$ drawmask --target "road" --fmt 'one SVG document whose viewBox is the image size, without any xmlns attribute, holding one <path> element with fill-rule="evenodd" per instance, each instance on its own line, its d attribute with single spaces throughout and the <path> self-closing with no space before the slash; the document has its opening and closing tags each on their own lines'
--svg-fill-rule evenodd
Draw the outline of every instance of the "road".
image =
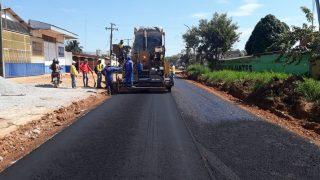
<svg viewBox="0 0 320 180">
<path fill-rule="evenodd" d="M 171 94 L 167 93 L 159 93 L 123 94 L 114 96 L 109 100 L 80 119 L 74 124 L 22 159 L 0 174 L 0 179 L 125 179 L 255 179 L 320 179 L 320 148 L 304 139 L 276 126 L 266 122 L 232 104 L 217 97 L 182 80 L 177 79 Z"/>
</svg>

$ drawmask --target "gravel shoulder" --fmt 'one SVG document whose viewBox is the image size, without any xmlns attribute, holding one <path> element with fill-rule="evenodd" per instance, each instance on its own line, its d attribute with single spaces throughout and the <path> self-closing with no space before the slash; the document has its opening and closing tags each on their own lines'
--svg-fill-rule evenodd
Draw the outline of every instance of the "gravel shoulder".
<svg viewBox="0 0 320 180">
<path fill-rule="evenodd" d="M 67 83 L 68 82 L 67 75 L 65 75 L 65 83 L 61 87 L 56 89 L 51 87 L 51 85 L 45 82 L 50 82 L 50 76 L 44 75 L 45 76 L 26 77 L 22 78 L 10 79 L 6 79 L 7 82 L 11 84 L 8 85 L 12 90 L 14 86 L 19 90 L 23 87 L 23 95 L 11 96 L 0 96 L 0 138 L 17 129 L 19 126 L 24 125 L 34 120 L 40 119 L 41 117 L 58 109 L 64 107 L 70 106 L 73 102 L 77 102 L 84 99 L 103 91 L 98 91 L 94 89 L 86 89 L 82 88 L 74 89 L 70 88 Z M 20 84 L 15 84 L 14 82 L 18 82 Z"/>
<path fill-rule="evenodd" d="M 50 76 L 48 75 L 10 79 L 2 79 L 1 83 L 2 87 L 1 92 L 9 94 L 0 96 L 0 170 L 8 166 L 13 162 L 27 154 L 43 143 L 48 139 L 69 125 L 73 123 L 76 119 L 84 114 L 91 109 L 105 101 L 108 97 L 103 90 L 97 90 L 93 88 L 84 88 L 80 87 L 74 90 L 70 86 L 70 79 L 66 73 L 63 77 L 64 81 L 60 88 L 52 88 L 50 84 Z M 78 82 L 80 82 L 81 77 L 78 77 Z"/>
</svg>

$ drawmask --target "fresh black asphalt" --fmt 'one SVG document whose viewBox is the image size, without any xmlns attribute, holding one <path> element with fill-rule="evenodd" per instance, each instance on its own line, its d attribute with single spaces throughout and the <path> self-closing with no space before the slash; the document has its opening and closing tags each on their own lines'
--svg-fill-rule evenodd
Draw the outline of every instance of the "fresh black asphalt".
<svg viewBox="0 0 320 180">
<path fill-rule="evenodd" d="M 266 122 L 230 103 L 226 102 L 215 96 L 184 81 L 177 79 L 172 93 L 147 93 L 115 95 L 109 100 L 80 119 L 75 123 L 36 150 L 13 165 L 0 174 L 0 179 L 15 179 L 19 180 L 38 179 L 130 179 L 248 179 L 320 179 L 320 149 L 306 140 L 276 126 Z"/>
</svg>

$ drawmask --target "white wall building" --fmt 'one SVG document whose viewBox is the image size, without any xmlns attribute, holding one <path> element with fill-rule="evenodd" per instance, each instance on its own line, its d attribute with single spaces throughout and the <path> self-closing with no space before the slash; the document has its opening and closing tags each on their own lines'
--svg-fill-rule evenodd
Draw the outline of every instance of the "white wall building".
<svg viewBox="0 0 320 180">
<path fill-rule="evenodd" d="M 66 30 L 56 26 L 46 23 L 38 21 L 33 20 L 29 20 L 29 24 L 32 28 L 31 33 L 34 39 L 42 39 L 43 41 L 43 51 L 44 56 L 42 57 L 45 64 L 46 69 L 45 72 L 50 74 L 51 70 L 50 71 L 49 67 L 54 59 L 58 59 L 62 67 L 66 67 L 62 70 L 68 70 L 71 64 L 72 60 L 72 55 L 66 53 L 65 48 L 65 42 L 66 40 L 77 39 L 78 35 Z M 38 59 L 34 59 L 35 62 Z M 37 61 L 41 61 L 40 59 Z"/>
</svg>

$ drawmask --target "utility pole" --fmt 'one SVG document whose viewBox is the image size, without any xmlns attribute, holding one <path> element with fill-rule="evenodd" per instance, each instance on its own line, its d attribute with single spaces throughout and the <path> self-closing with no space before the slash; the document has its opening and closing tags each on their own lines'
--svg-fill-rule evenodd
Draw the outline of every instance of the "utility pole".
<svg viewBox="0 0 320 180">
<path fill-rule="evenodd" d="M 107 32 L 109 29 L 110 31 L 110 59 L 112 54 L 113 49 L 112 44 L 113 46 L 113 31 L 118 31 L 118 27 L 117 29 L 116 26 L 114 23 L 110 23 L 110 27 L 106 27 Z"/>
<path fill-rule="evenodd" d="M 130 46 L 130 41 L 133 39 L 124 39 L 124 41 L 127 41 L 127 45 Z"/>
<path fill-rule="evenodd" d="M 3 58 L 3 54 L 2 39 L 2 28 L 3 30 L 2 23 L 2 6 L 0 1 L 0 10 L 1 14 L 0 21 L 0 76 L 5 77 L 5 64 Z"/>
<path fill-rule="evenodd" d="M 319 29 L 320 31 L 320 5 L 319 0 L 315 0 L 316 2 L 316 6 L 318 15 Z"/>
</svg>

